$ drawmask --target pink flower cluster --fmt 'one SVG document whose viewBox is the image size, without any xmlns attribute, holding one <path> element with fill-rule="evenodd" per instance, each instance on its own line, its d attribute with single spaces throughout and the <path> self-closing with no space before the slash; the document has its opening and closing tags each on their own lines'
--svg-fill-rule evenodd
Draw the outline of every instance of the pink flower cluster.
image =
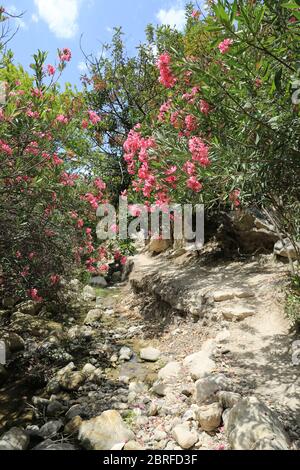
<svg viewBox="0 0 300 470">
<path fill-rule="evenodd" d="M 226 39 L 220 43 L 218 47 L 221 53 L 224 54 L 228 52 L 230 48 L 230 47 L 233 43 L 233 40 L 231 39 Z"/>
<path fill-rule="evenodd" d="M 96 112 L 90 110 L 89 112 L 88 110 L 89 118 L 90 120 L 93 125 L 96 125 L 99 121 L 100 123 L 101 119 Z"/>
<path fill-rule="evenodd" d="M 192 160 L 197 161 L 202 167 L 206 167 L 210 165 L 209 154 L 209 149 L 208 147 L 203 141 L 200 137 L 192 137 L 189 141 L 189 149 L 192 155 Z"/>
<path fill-rule="evenodd" d="M 165 54 L 161 54 L 157 62 L 157 66 L 160 72 L 160 76 L 159 80 L 161 84 L 165 86 L 167 88 L 173 88 L 176 82 L 176 79 L 171 70 L 171 58 L 169 54 L 167 53 L 163 53 Z"/>
<path fill-rule="evenodd" d="M 71 58 L 72 58 L 72 54 L 70 49 L 68 48 L 63 48 L 63 49 L 59 51 L 59 58 L 61 62 L 70 62 Z"/>
<path fill-rule="evenodd" d="M 13 154 L 13 151 L 11 147 L 6 143 L 2 140 L 0 138 L 0 151 L 10 156 Z"/>
<path fill-rule="evenodd" d="M 49 64 L 48 66 L 47 64 L 47 71 L 49 76 L 53 76 L 55 74 L 56 70 L 56 69 L 53 65 Z"/>
</svg>

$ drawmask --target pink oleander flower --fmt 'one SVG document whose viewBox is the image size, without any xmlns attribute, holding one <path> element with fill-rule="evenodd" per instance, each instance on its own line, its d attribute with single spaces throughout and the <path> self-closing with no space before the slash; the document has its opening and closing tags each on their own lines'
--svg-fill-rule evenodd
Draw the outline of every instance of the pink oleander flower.
<svg viewBox="0 0 300 470">
<path fill-rule="evenodd" d="M 103 273 L 107 273 L 109 269 L 109 266 L 106 264 L 102 265 L 101 265 L 99 269 L 100 272 Z"/>
<path fill-rule="evenodd" d="M 101 191 L 106 189 L 106 183 L 102 181 L 102 179 L 100 178 L 96 178 L 94 182 L 95 187 L 99 190 Z"/>
<path fill-rule="evenodd" d="M 50 281 L 52 286 L 58 284 L 60 281 L 60 276 L 56 274 L 54 274 L 50 276 Z"/>
<path fill-rule="evenodd" d="M 16 257 L 17 259 L 21 259 L 22 257 L 22 255 L 20 251 L 17 251 L 16 253 Z"/>
<path fill-rule="evenodd" d="M 195 174 L 196 168 L 195 164 L 193 162 L 189 161 L 187 161 L 183 166 L 183 171 L 190 176 L 193 176 Z"/>
<path fill-rule="evenodd" d="M 87 129 L 89 125 L 89 122 L 85 119 L 83 119 L 81 125 L 83 129 Z"/>
<path fill-rule="evenodd" d="M 171 70 L 170 63 L 171 65 L 171 58 L 169 54 L 165 53 L 160 55 L 157 62 L 157 66 L 160 72 L 160 75 L 159 82 L 167 88 L 173 88 L 176 82 L 176 79 Z"/>
<path fill-rule="evenodd" d="M 37 111 L 33 111 L 30 109 L 29 108 L 26 112 L 26 115 L 31 118 L 34 119 L 39 119 L 40 116 L 38 112 Z"/>
<path fill-rule="evenodd" d="M 209 149 L 208 147 L 203 141 L 200 137 L 192 137 L 189 141 L 189 149 L 192 155 L 193 160 L 198 162 L 201 166 L 206 167 L 210 165 L 210 161 L 208 157 L 209 153 Z"/>
<path fill-rule="evenodd" d="M 100 120 L 101 122 L 101 119 L 96 112 L 90 110 L 89 112 L 88 110 L 89 118 L 90 120 L 93 125 L 96 125 Z"/>
<path fill-rule="evenodd" d="M 227 53 L 234 41 L 231 39 L 226 39 L 220 43 L 218 47 L 221 53 L 223 54 Z"/>
<path fill-rule="evenodd" d="M 65 48 L 59 51 L 59 57 L 62 63 L 63 62 L 69 62 L 71 60 L 72 56 L 71 50 L 69 48 Z"/>
<path fill-rule="evenodd" d="M 47 71 L 49 76 L 51 76 L 55 75 L 56 71 L 56 69 L 53 65 L 49 64 L 47 66 Z"/>
<path fill-rule="evenodd" d="M 124 265 L 122 266 L 126 265 L 127 261 L 127 257 L 126 256 L 122 256 L 120 260 L 121 265 Z"/>
<path fill-rule="evenodd" d="M 193 176 L 188 179 L 187 184 L 188 188 L 192 189 L 195 192 L 199 192 L 201 191 L 203 186 L 202 185 L 197 179 L 195 176 Z"/>
<path fill-rule="evenodd" d="M 200 109 L 201 113 L 206 114 L 204 115 L 208 115 L 210 112 L 210 105 L 204 100 L 200 100 Z"/>
<path fill-rule="evenodd" d="M 63 124 L 67 124 L 68 122 L 68 118 L 62 114 L 61 114 L 56 117 L 56 121 L 61 123 Z"/>
<path fill-rule="evenodd" d="M 54 166 L 58 166 L 63 164 L 64 163 L 62 159 L 56 154 L 54 154 L 53 157 L 53 162 Z"/>
<path fill-rule="evenodd" d="M 231 192 L 229 196 L 229 200 L 233 203 L 236 208 L 240 206 L 241 204 L 240 198 L 239 200 L 241 194 L 241 190 L 240 189 L 236 189 Z"/>
<path fill-rule="evenodd" d="M 6 155 L 11 156 L 13 153 L 13 151 L 9 145 L 2 140 L 0 138 L 0 151 L 3 151 L 1 152 L 8 154 Z"/>
<path fill-rule="evenodd" d="M 261 80 L 258 76 L 255 80 L 255 86 L 256 88 L 260 88 L 261 87 L 263 82 L 262 83 L 262 78 Z"/>
<path fill-rule="evenodd" d="M 77 228 L 83 228 L 84 224 L 84 221 L 82 219 L 78 219 L 77 224 Z"/>
<path fill-rule="evenodd" d="M 42 302 L 43 300 L 43 298 L 39 296 L 38 290 L 35 288 L 31 288 L 28 292 L 29 297 L 33 300 L 37 302 Z"/>
<path fill-rule="evenodd" d="M 168 175 L 173 175 L 177 170 L 177 166 L 173 165 L 175 166 L 172 166 L 165 171 L 165 174 Z"/>
<path fill-rule="evenodd" d="M 187 115 L 185 118 L 185 120 L 186 130 L 192 132 L 196 130 L 197 128 L 197 120 L 195 116 L 191 115 Z"/>
<path fill-rule="evenodd" d="M 42 90 L 38 89 L 40 88 L 36 88 L 34 89 L 33 89 L 31 93 L 33 94 L 31 95 L 39 98 L 42 98 L 43 97 L 43 93 Z"/>
</svg>

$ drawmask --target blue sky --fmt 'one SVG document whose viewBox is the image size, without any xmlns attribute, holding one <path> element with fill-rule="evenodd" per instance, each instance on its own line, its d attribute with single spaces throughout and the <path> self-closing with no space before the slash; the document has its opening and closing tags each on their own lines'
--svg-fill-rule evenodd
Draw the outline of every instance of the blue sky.
<svg viewBox="0 0 300 470">
<path fill-rule="evenodd" d="M 80 49 L 80 37 L 83 33 L 82 45 L 84 50 L 88 53 L 92 52 L 96 55 L 101 49 L 101 44 L 110 41 L 112 34 L 112 27 L 121 25 L 126 35 L 126 44 L 130 53 L 134 52 L 134 47 L 145 38 L 144 31 L 147 23 L 176 25 L 180 30 L 184 25 L 184 0 L 10 0 L 0 0 L 0 4 L 9 12 L 16 13 L 25 12 L 22 18 L 14 21 L 19 27 L 19 31 L 10 44 L 15 54 L 15 60 L 27 69 L 31 61 L 31 56 L 38 49 L 49 51 L 47 63 L 55 63 L 57 48 L 68 47 L 72 50 L 73 60 L 64 73 L 63 81 L 67 81 L 79 85 L 80 73 L 84 72 L 84 59 Z"/>
</svg>

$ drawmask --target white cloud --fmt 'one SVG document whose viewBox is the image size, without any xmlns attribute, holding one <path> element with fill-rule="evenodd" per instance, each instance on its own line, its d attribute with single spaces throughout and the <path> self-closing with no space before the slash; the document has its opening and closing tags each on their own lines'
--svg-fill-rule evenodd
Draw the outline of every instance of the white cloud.
<svg viewBox="0 0 300 470">
<path fill-rule="evenodd" d="M 31 19 L 32 22 L 34 23 L 38 23 L 39 19 L 39 18 L 36 14 L 32 14 Z"/>
<path fill-rule="evenodd" d="M 66 38 L 66 39 L 74 37 L 78 30 L 78 24 L 79 8 L 82 0 L 34 0 L 36 7 L 37 5 L 39 17 L 45 21 L 48 25 L 50 30 L 59 38 Z"/>
<path fill-rule="evenodd" d="M 156 16 L 160 23 L 164 25 L 170 25 L 171 27 L 175 27 L 179 30 L 182 30 L 184 27 L 186 22 L 185 13 L 185 9 L 183 8 L 177 7 L 173 7 L 167 10 L 163 9 L 159 10 L 159 11 Z"/>
<path fill-rule="evenodd" d="M 82 73 L 86 73 L 88 70 L 88 68 L 85 62 L 84 61 L 80 61 L 82 62 L 79 62 L 78 66 L 78 70 Z"/>
</svg>

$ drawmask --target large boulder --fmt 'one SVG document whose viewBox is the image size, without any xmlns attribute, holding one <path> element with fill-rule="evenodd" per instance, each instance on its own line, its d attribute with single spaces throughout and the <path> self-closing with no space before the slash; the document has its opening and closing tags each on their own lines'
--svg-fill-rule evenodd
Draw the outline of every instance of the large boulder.
<svg viewBox="0 0 300 470">
<path fill-rule="evenodd" d="M 13 428 L 12 428 L 7 432 L 0 438 L 0 450 L 14 450 L 12 451 L 21 450 L 26 450 L 29 444 L 30 439 L 26 432 L 19 428 L 15 427 Z"/>
<path fill-rule="evenodd" d="M 110 450 L 116 446 L 123 443 L 123 447 L 128 442 L 134 440 L 134 434 L 126 425 L 123 421 L 120 414 L 114 410 L 109 410 L 104 412 L 99 416 L 88 421 L 84 421 L 81 425 L 79 431 L 79 440 L 84 447 L 89 450 Z"/>
<path fill-rule="evenodd" d="M 44 319 L 19 312 L 17 312 L 12 315 L 11 320 L 11 330 L 17 333 L 27 333 L 35 337 L 45 337 L 52 332 L 61 333 L 63 329 L 62 325 L 56 322 L 50 321 Z"/>
<path fill-rule="evenodd" d="M 4 333 L 0 338 L 1 341 L 4 341 L 6 347 L 8 352 L 13 353 L 18 352 L 24 350 L 25 344 L 24 340 L 17 334 L 15 333 L 10 332 L 8 333 Z"/>
<path fill-rule="evenodd" d="M 215 369 L 216 365 L 214 361 L 211 357 L 215 346 L 212 341 L 207 341 L 203 346 L 202 350 L 189 356 L 184 359 L 183 364 L 189 371 L 191 376 L 195 381 L 205 376 L 210 373 Z"/>
<path fill-rule="evenodd" d="M 295 259 L 297 259 L 298 255 L 295 247 L 291 242 L 289 239 L 284 239 L 283 241 L 280 240 L 275 244 L 274 249 L 274 253 L 278 256 L 286 258 Z M 296 245 L 298 248 L 298 253 L 300 253 L 300 245 L 299 241 Z"/>
<path fill-rule="evenodd" d="M 252 210 L 245 210 L 233 211 L 230 213 L 224 213 L 222 217 L 222 223 L 219 228 L 217 236 L 220 242 L 222 243 L 225 250 L 232 253 L 233 250 L 240 248 L 244 253 L 263 252 L 273 252 L 274 244 L 278 241 L 279 237 L 275 227 L 268 222 L 260 212 L 254 209 Z"/>
<path fill-rule="evenodd" d="M 226 434 L 232 450 L 288 450 L 290 445 L 289 440 L 280 422 L 274 413 L 265 405 L 255 397 L 251 397 L 240 400 L 230 411 L 226 425 Z"/>
<path fill-rule="evenodd" d="M 213 403 L 218 401 L 217 392 L 226 390 L 230 390 L 229 389 L 231 385 L 229 379 L 225 375 L 221 374 L 214 374 L 200 379 L 195 384 L 196 388 L 196 392 L 195 396 L 197 404 L 201 405 L 202 404 L 208 404 Z"/>
<path fill-rule="evenodd" d="M 160 350 L 157 349 L 152 347 L 147 347 L 140 350 L 140 358 L 145 361 L 151 362 L 155 362 L 159 359 L 161 352 L 160 354 Z"/>
</svg>

